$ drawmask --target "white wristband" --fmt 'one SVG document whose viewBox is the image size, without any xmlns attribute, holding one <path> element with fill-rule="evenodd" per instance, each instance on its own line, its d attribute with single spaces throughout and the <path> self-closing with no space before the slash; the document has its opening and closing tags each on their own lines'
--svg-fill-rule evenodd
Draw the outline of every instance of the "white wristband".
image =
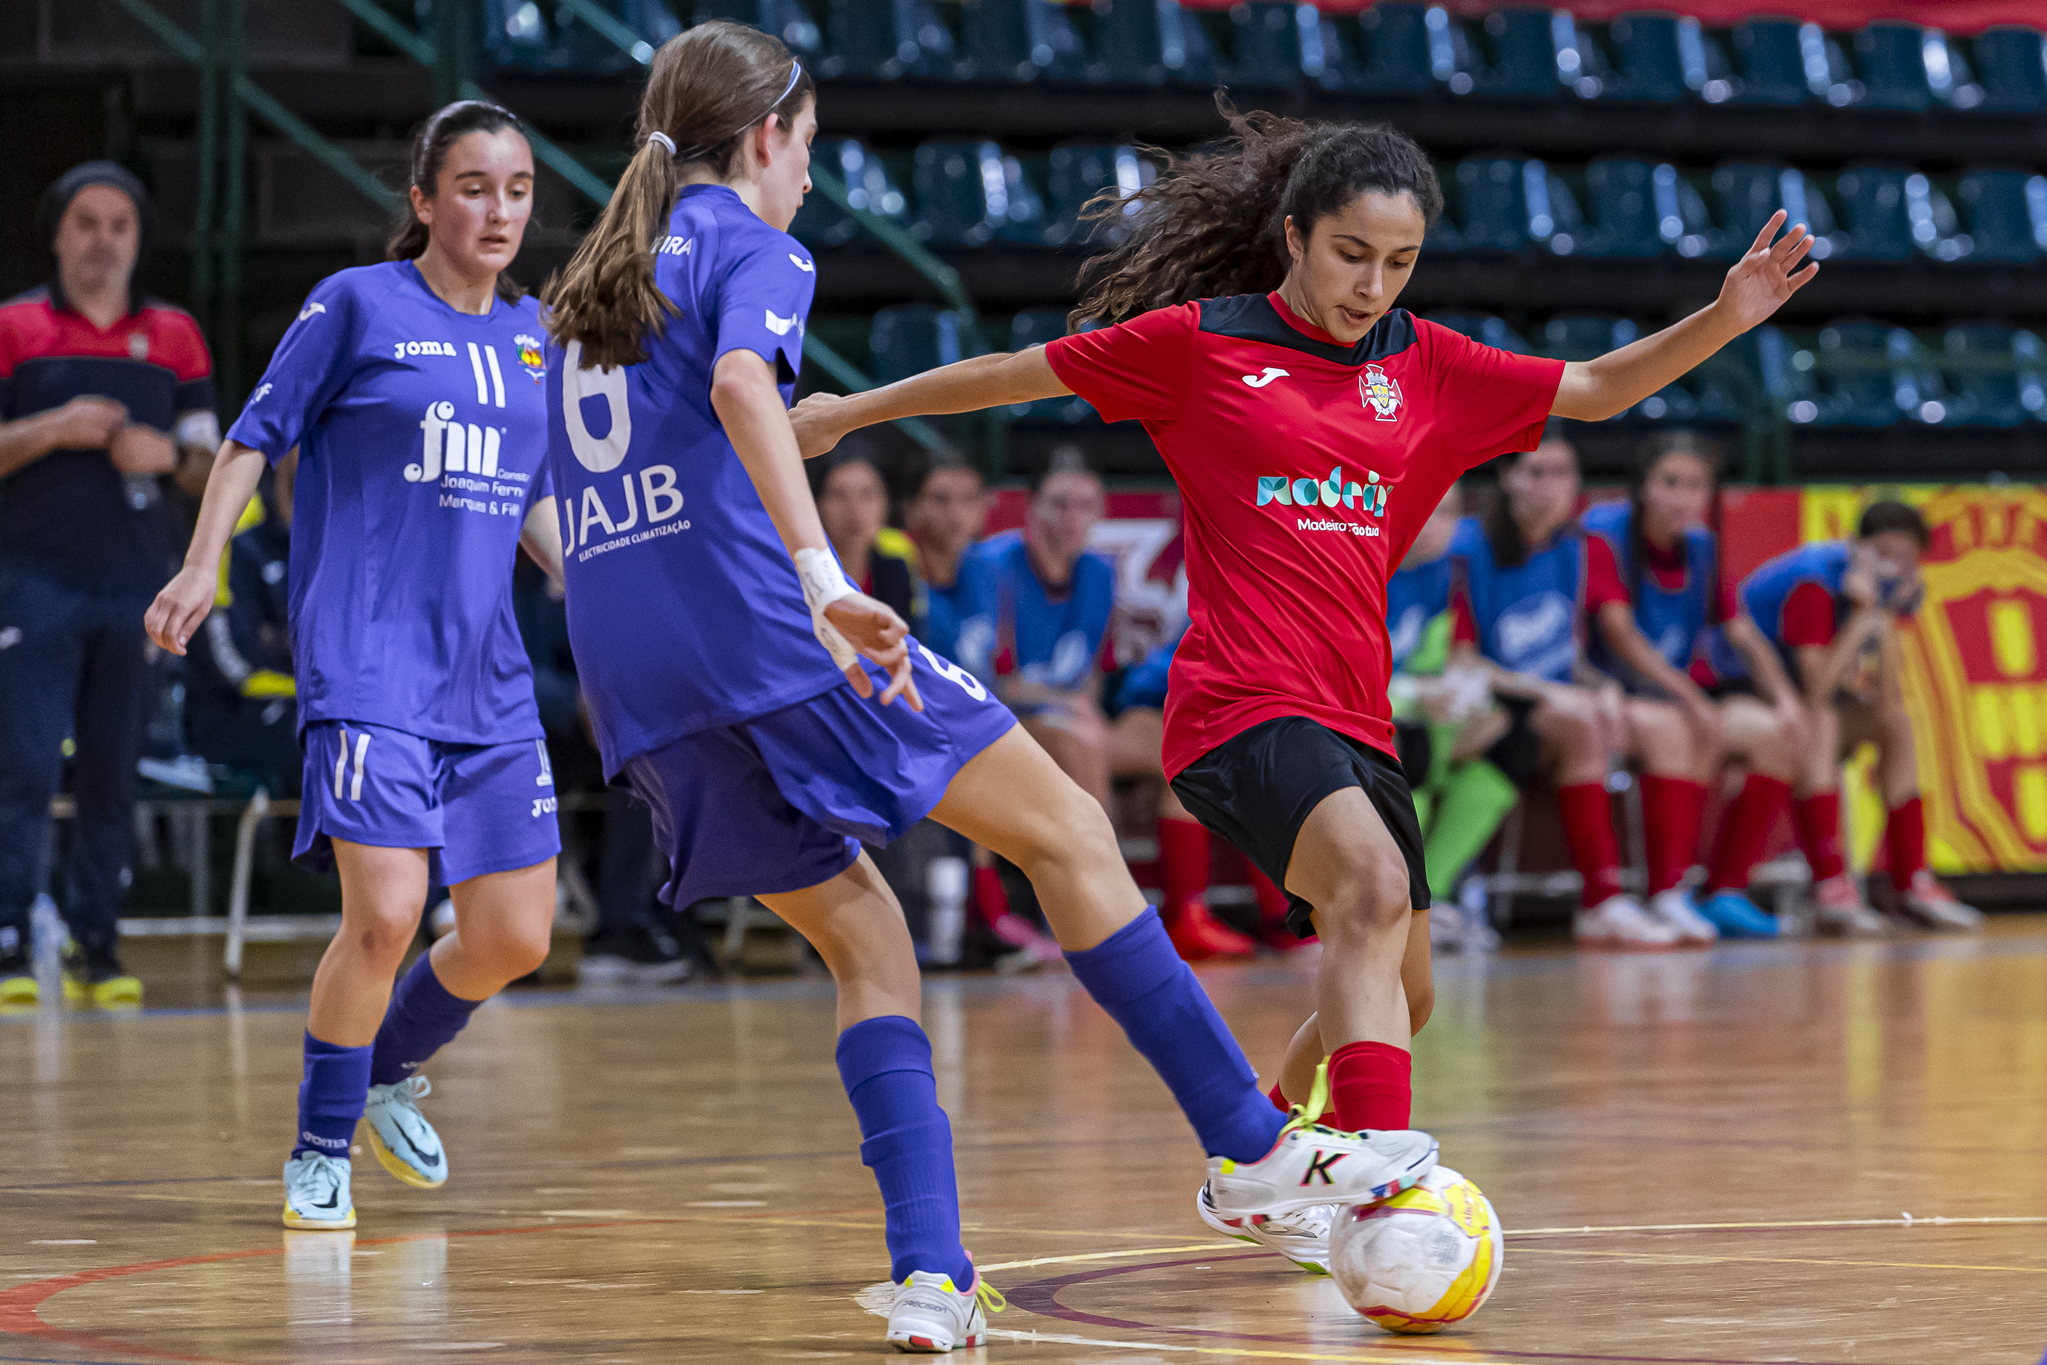
<svg viewBox="0 0 2047 1365">
<path fill-rule="evenodd" d="M 831 603 L 856 594 L 856 590 L 846 578 L 838 561 L 830 552 L 809 548 L 796 550 L 794 557 L 805 599 L 811 615 L 814 634 L 840 669 L 855 666 L 859 654 L 824 614 L 824 609 Z"/>
</svg>

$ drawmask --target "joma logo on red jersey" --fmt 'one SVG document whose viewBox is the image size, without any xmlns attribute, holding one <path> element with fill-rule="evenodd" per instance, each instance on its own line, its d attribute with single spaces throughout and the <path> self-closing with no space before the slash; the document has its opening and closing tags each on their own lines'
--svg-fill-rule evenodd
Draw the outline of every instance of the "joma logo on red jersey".
<svg viewBox="0 0 2047 1365">
<path fill-rule="evenodd" d="M 1346 479 L 1339 465 L 1323 480 L 1308 478 L 1289 479 L 1285 476 L 1258 476 L 1256 505 L 1261 507 L 1274 503 L 1284 506 L 1361 508 L 1367 515 L 1384 516 L 1389 492 L 1376 471 L 1368 471 L 1368 482 L 1364 486 Z"/>
</svg>

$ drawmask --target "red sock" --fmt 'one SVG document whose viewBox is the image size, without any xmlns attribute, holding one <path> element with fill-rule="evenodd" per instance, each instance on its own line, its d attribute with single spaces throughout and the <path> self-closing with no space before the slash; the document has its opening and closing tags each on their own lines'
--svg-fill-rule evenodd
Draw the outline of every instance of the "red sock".
<svg viewBox="0 0 2047 1365">
<path fill-rule="evenodd" d="M 1885 839 L 1889 872 L 1895 886 L 1901 891 L 1906 890 L 1914 874 L 1925 865 L 1925 843 L 1923 803 L 1918 795 L 1888 811 Z"/>
<path fill-rule="evenodd" d="M 1583 879 L 1582 903 L 1589 910 L 1621 892 L 1619 854 L 1607 791 L 1602 783 L 1588 783 L 1557 787 L 1556 796 L 1572 861 Z"/>
<path fill-rule="evenodd" d="M 1164 917 L 1171 920 L 1188 901 L 1205 893 L 1209 883 L 1210 855 L 1210 835 L 1206 828 L 1195 821 L 1161 818 L 1157 825 L 1160 870 L 1163 883 L 1162 894 Z"/>
<path fill-rule="evenodd" d="M 1409 1128 L 1411 1112 L 1411 1054 L 1406 1050 L 1378 1042 L 1363 1041 L 1346 1044 L 1329 1057 L 1328 1072 L 1335 1127 L 1348 1130 Z"/>
<path fill-rule="evenodd" d="M 1009 912 L 1008 899 L 1000 878 L 999 869 L 993 865 L 973 868 L 973 887 L 975 908 L 985 922 L 991 925 Z"/>
<path fill-rule="evenodd" d="M 1840 875 L 1845 867 L 1840 841 L 1840 807 L 1838 791 L 1816 792 L 1796 802 L 1795 811 L 1798 843 L 1810 866 L 1815 883 Z"/>
<path fill-rule="evenodd" d="M 1261 920 L 1267 925 L 1284 925 L 1290 909 L 1290 898 L 1260 870 L 1246 861 L 1250 882 L 1261 911 Z"/>
<path fill-rule="evenodd" d="M 1281 1113 L 1289 1113 L 1292 1106 L 1284 1095 L 1280 1084 L 1276 1082 L 1268 1093 L 1268 1098 Z"/>
<path fill-rule="evenodd" d="M 1737 797 L 1725 813 L 1712 856 L 1706 888 L 1709 894 L 1729 889 L 1740 890 L 1747 886 L 1752 868 L 1761 860 L 1765 845 L 1780 816 L 1790 806 L 1791 785 L 1783 780 L 1753 772 Z"/>
<path fill-rule="evenodd" d="M 1690 868 L 1696 852 L 1706 796 L 1704 784 L 1687 779 L 1648 774 L 1641 777 L 1647 862 L 1648 892 L 1651 896 L 1676 887 Z"/>
</svg>

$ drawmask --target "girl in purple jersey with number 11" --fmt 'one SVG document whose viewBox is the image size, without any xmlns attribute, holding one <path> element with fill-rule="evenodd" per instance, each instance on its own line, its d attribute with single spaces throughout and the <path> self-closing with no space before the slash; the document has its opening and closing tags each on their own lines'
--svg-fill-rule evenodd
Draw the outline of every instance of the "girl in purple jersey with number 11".
<svg viewBox="0 0 2047 1365">
<path fill-rule="evenodd" d="M 533 157 L 513 115 L 491 104 L 464 101 L 433 114 L 414 139 L 410 213 L 382 264 L 338 272 L 313 289 L 219 452 L 184 567 L 150 607 L 145 624 L 159 646 L 181 655 L 213 603 L 222 551 L 266 464 L 297 454 L 289 604 L 306 779 L 295 856 L 305 866 L 340 869 L 344 923 L 323 957 L 312 988 L 295 1146 L 285 1169 L 287 1227 L 352 1228 L 350 1143 L 359 1118 L 369 1119 L 371 1148 L 391 1175 L 418 1188 L 442 1185 L 449 1168 L 440 1140 L 415 1103 L 430 1087 L 416 1069 L 461 1029 L 478 1003 L 537 967 L 549 949 L 559 840 L 552 776 L 510 591 L 518 545 L 558 576 L 560 548 L 546 476 L 542 341 L 537 305 L 505 277 L 531 212 Z M 450 887 L 457 925 L 393 987 L 393 977 L 415 935 L 430 881 Z"/>
<path fill-rule="evenodd" d="M 988 1292 L 962 1247 L 949 1122 L 937 1103 L 930 1045 L 919 1023 L 919 974 L 901 909 L 860 844 L 887 842 L 927 815 L 1018 864 L 1032 880 L 1076 977 L 1160 1073 L 1203 1141 L 1215 1198 L 1241 1220 L 1288 1213 L 1309 1203 L 1375 1201 L 1432 1170 L 1436 1142 L 1417 1132 L 1342 1133 L 1278 1113 L 1130 877 L 1103 808 L 1067 778 L 978 679 L 911 639 L 897 613 L 847 583 L 810 495 L 789 413 L 817 266 L 786 229 L 808 189 L 809 141 L 817 126 L 811 80 L 778 40 L 737 24 L 710 21 L 670 41 L 654 56 L 639 113 L 639 145 L 606 209 L 549 295 L 549 463 L 562 509 L 570 634 L 604 766 L 649 804 L 672 873 L 664 894 L 679 907 L 704 898 L 755 893 L 817 948 L 838 981 L 837 1062 L 885 1202 L 892 1294 L 887 1338 L 903 1350 L 941 1351 L 980 1344 Z M 1115 1124 L 1140 1192 L 1178 1192 L 1190 1172 L 1165 1158 L 1155 1122 Z M 755 1130 L 755 1139 L 796 1149 L 808 1134 Z M 1053 1172 L 1068 1158 L 1050 1150 L 1037 1157 Z"/>
</svg>

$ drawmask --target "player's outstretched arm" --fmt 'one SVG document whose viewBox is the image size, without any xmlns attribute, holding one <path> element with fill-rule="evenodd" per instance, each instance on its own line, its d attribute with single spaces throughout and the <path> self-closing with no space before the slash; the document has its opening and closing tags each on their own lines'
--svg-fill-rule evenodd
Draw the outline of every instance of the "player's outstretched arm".
<svg viewBox="0 0 2047 1365">
<path fill-rule="evenodd" d="M 1043 345 L 1020 352 L 990 354 L 952 363 L 885 386 L 849 396 L 814 395 L 797 405 L 791 416 L 803 458 L 812 458 L 830 451 L 850 431 L 901 418 L 960 413 L 1072 394 L 1049 365 Z"/>
<path fill-rule="evenodd" d="M 711 396 L 714 409 L 799 572 L 818 636 L 860 697 L 872 696 L 872 685 L 858 658 L 862 655 L 888 671 L 891 679 L 881 698 L 885 705 L 904 695 L 915 710 L 924 709 L 912 679 L 906 624 L 891 607 L 851 588 L 833 556 L 805 476 L 788 412 L 768 363 L 752 350 L 733 350 L 720 357 L 713 372 Z"/>
<path fill-rule="evenodd" d="M 1591 361 L 1567 363 L 1552 409 L 1553 415 L 1583 420 L 1603 420 L 1624 411 L 1683 376 L 1735 338 L 1771 317 L 1788 298 L 1818 273 L 1818 263 L 1805 261 L 1813 240 L 1805 224 L 1796 225 L 1776 240 L 1788 217 L 1782 209 L 1769 220 L 1746 255 L 1729 270 L 1717 301 L 1673 326 Z"/>
<path fill-rule="evenodd" d="M 192 539 L 182 568 L 158 595 L 145 614 L 145 631 L 161 649 L 183 656 L 190 638 L 211 609 L 217 593 L 221 559 L 237 522 L 257 489 L 266 461 L 263 453 L 231 439 L 223 442 L 212 466 Z"/>
</svg>

